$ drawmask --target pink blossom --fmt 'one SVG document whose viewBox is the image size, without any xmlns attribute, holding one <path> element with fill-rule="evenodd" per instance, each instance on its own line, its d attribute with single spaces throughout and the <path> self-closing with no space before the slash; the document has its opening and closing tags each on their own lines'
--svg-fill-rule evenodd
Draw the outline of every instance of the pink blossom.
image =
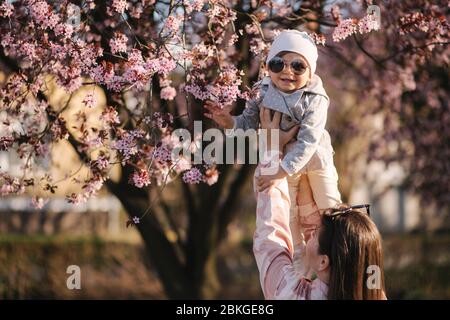
<svg viewBox="0 0 450 320">
<path fill-rule="evenodd" d="M 312 38 L 315 42 L 316 44 L 325 45 L 326 39 L 324 35 L 322 34 L 312 33 L 310 34 Z"/>
<path fill-rule="evenodd" d="M 217 85 L 215 86 L 209 86 L 207 87 L 211 98 L 216 101 L 222 106 L 229 105 L 236 101 L 238 96 L 240 92 L 238 85 Z"/>
<path fill-rule="evenodd" d="M 242 71 L 240 71 L 234 67 L 229 67 L 222 70 L 222 71 L 216 79 L 206 86 L 203 85 L 204 81 L 200 76 L 194 74 L 191 78 L 191 83 L 184 87 L 185 91 L 194 95 L 197 99 L 204 100 L 209 99 L 217 102 L 221 106 L 229 105 L 237 100 L 242 94 L 239 88 L 242 82 L 241 75 L 242 77 Z"/>
<path fill-rule="evenodd" d="M 210 186 L 214 184 L 218 181 L 219 174 L 218 170 L 214 168 L 209 168 L 211 169 L 207 169 L 205 173 L 204 180 Z"/>
<path fill-rule="evenodd" d="M 94 92 L 89 92 L 84 98 L 82 101 L 82 102 L 86 107 L 90 108 L 94 108 L 97 103 L 97 100 L 95 95 Z"/>
<path fill-rule="evenodd" d="M 137 187 L 137 188 L 141 188 L 150 184 L 151 182 L 149 174 L 147 170 L 143 170 L 142 169 L 134 171 L 130 178 L 130 183 Z"/>
<path fill-rule="evenodd" d="M 183 2 L 185 6 L 186 11 L 189 15 L 192 11 L 201 11 L 204 5 L 207 1 L 205 0 L 183 0 Z"/>
<path fill-rule="evenodd" d="M 335 42 L 338 42 L 345 39 L 353 34 L 357 31 L 357 27 L 358 25 L 355 19 L 345 19 L 340 22 L 338 26 L 334 29 L 332 37 Z"/>
<path fill-rule="evenodd" d="M 221 7 L 216 5 L 217 6 L 209 6 L 209 7 L 206 13 L 207 17 L 211 20 L 217 17 L 221 14 Z"/>
<path fill-rule="evenodd" d="M 65 23 L 60 23 L 62 24 L 58 24 L 54 29 L 55 35 L 60 36 L 65 39 L 69 39 L 72 35 L 74 32 L 74 30 L 73 25 Z"/>
<path fill-rule="evenodd" d="M 99 83 L 104 83 L 105 81 L 104 76 L 105 70 L 103 66 L 102 65 L 98 65 L 90 69 L 89 76 L 95 81 Z"/>
<path fill-rule="evenodd" d="M 52 136 L 54 140 L 67 139 L 68 137 L 68 132 L 66 126 L 66 122 L 60 115 L 52 124 L 50 130 L 52 134 Z"/>
<path fill-rule="evenodd" d="M 66 195 L 66 197 L 65 197 L 67 202 L 73 204 L 77 205 L 78 204 L 84 203 L 88 200 L 84 196 L 80 194 L 73 193 L 69 195 Z"/>
<path fill-rule="evenodd" d="M 113 124 L 119 124 L 120 122 L 120 120 L 117 112 L 114 107 L 109 106 L 105 108 L 100 117 L 100 120 L 105 121 L 108 125 Z"/>
<path fill-rule="evenodd" d="M 161 58 L 150 59 L 145 62 L 146 63 L 141 62 L 142 58 L 134 63 L 138 65 L 139 65 L 139 69 L 140 69 L 142 73 L 146 74 L 147 77 L 150 76 L 156 72 L 165 76 L 171 72 L 172 70 L 176 68 L 176 64 L 174 60 L 164 57 Z"/>
<path fill-rule="evenodd" d="M 88 68 L 97 65 L 97 58 L 99 58 L 103 56 L 103 50 L 100 46 L 96 46 L 93 44 L 86 44 L 82 42 L 78 38 L 77 42 L 77 46 L 80 48 L 79 57 L 82 63 L 84 71 L 89 74 L 90 68 Z"/>
<path fill-rule="evenodd" d="M 128 60 L 126 64 L 126 69 L 122 77 L 124 81 L 131 84 L 138 90 L 142 89 L 147 84 L 149 80 L 151 75 L 156 71 L 152 70 L 148 70 L 146 67 L 146 64 L 143 59 L 141 51 L 136 49 L 132 49 L 128 55 Z"/>
<path fill-rule="evenodd" d="M 50 42 L 51 54 L 54 58 L 60 60 L 64 59 L 67 55 L 67 49 L 65 46 L 58 44 L 54 42 Z"/>
<path fill-rule="evenodd" d="M 137 139 L 142 138 L 143 134 L 141 130 L 133 130 L 131 131 L 124 131 L 119 134 L 120 138 L 116 141 L 111 144 L 111 149 L 115 149 L 121 153 L 123 157 L 123 161 L 130 159 L 134 155 L 138 153 Z"/>
<path fill-rule="evenodd" d="M 168 100 L 173 100 L 175 97 L 177 93 L 175 88 L 171 87 L 172 86 L 169 86 L 165 87 L 161 90 L 160 95 L 161 99 Z"/>
<path fill-rule="evenodd" d="M 49 150 L 49 145 L 44 143 L 40 140 L 36 140 L 38 141 L 31 141 L 30 144 L 32 147 L 34 154 L 38 157 L 44 157 L 48 154 Z M 17 151 L 19 155 L 24 155 L 27 153 L 26 146 L 27 145 L 21 145 Z M 54 127 L 56 126 L 51 126 Z"/>
<path fill-rule="evenodd" d="M 140 218 L 136 216 L 134 216 L 133 219 L 132 218 L 134 224 L 139 224 L 140 222 Z"/>
<path fill-rule="evenodd" d="M 122 33 L 116 32 L 114 36 L 115 37 L 111 39 L 109 43 L 111 49 L 111 53 L 116 54 L 120 52 L 126 52 L 127 50 L 127 43 L 128 39 L 127 36 Z"/>
<path fill-rule="evenodd" d="M 57 81 L 58 85 L 62 86 L 67 92 L 71 93 L 75 91 L 82 86 L 81 70 L 75 65 L 73 66 L 58 66 L 57 71 Z"/>
<path fill-rule="evenodd" d="M 128 9 L 128 4 L 126 0 L 113 0 L 112 2 L 112 6 L 115 12 L 120 13 L 120 14 L 124 13 L 124 11 Z"/>
<path fill-rule="evenodd" d="M 204 88 L 195 84 L 189 84 L 184 87 L 185 92 L 190 93 L 197 99 L 202 100 L 204 100 L 209 99 L 210 95 L 208 91 Z"/>
<path fill-rule="evenodd" d="M 28 5 L 31 15 L 37 23 L 37 25 L 44 29 L 48 28 L 53 29 L 60 21 L 59 16 L 53 12 L 53 11 L 46 1 L 33 1 L 29 0 Z"/>
<path fill-rule="evenodd" d="M 86 148 L 95 148 L 102 147 L 104 144 L 105 137 L 102 135 L 102 131 L 100 131 L 88 135 L 88 136 L 82 138 L 81 140 L 85 145 Z"/>
<path fill-rule="evenodd" d="M 180 18 L 181 17 L 172 16 L 172 15 L 167 18 L 165 23 L 165 27 L 171 34 L 179 31 L 180 23 L 181 23 Z"/>
<path fill-rule="evenodd" d="M 8 150 L 13 144 L 15 140 L 13 136 L 2 136 L 4 137 L 0 137 L 0 151 L 8 151 Z"/>
<path fill-rule="evenodd" d="M 36 209 L 39 210 L 43 208 L 45 204 L 50 200 L 46 199 L 42 199 L 44 198 L 34 196 L 33 198 L 32 196 L 31 202 L 32 206 Z"/>
<path fill-rule="evenodd" d="M 238 41 L 239 37 L 237 34 L 232 34 L 228 42 L 228 46 L 232 46 Z"/>
<path fill-rule="evenodd" d="M 23 43 L 20 48 L 20 51 L 23 56 L 27 58 L 31 61 L 38 59 L 37 50 L 36 45 L 33 43 Z"/>
<path fill-rule="evenodd" d="M 202 43 L 197 44 L 192 48 L 191 52 L 186 52 L 185 54 L 189 56 L 190 54 L 201 55 L 208 57 L 213 57 L 215 52 L 215 50 L 213 46 L 207 45 L 206 46 L 204 42 L 200 42 Z"/>
<path fill-rule="evenodd" d="M 174 60 L 163 57 L 159 59 L 158 64 L 159 62 L 158 69 L 158 73 L 165 75 L 166 75 L 176 68 L 176 64 Z"/>
<path fill-rule="evenodd" d="M 109 63 L 105 63 L 105 65 L 99 65 L 91 69 L 89 73 L 93 80 L 101 84 L 106 84 L 107 88 L 116 92 L 121 90 L 123 86 L 122 81 L 123 83 L 123 78 L 115 74 L 114 65 Z"/>
<path fill-rule="evenodd" d="M 182 178 L 185 183 L 192 184 L 197 184 L 203 181 L 203 176 L 201 172 L 198 168 L 194 167 L 184 173 Z"/>
<path fill-rule="evenodd" d="M 2 35 L 0 44 L 5 48 L 13 44 L 14 40 L 15 40 L 12 36 L 10 32 L 9 32 Z"/>
<path fill-rule="evenodd" d="M 176 160 L 176 164 L 174 169 L 178 172 L 180 172 L 188 170 L 192 167 L 190 159 L 188 159 L 184 157 L 180 157 Z"/>
<path fill-rule="evenodd" d="M 164 129 L 166 128 L 173 123 L 173 115 L 170 113 L 168 113 L 154 112 L 152 116 L 153 117 L 145 117 L 144 120 L 147 124 L 151 123 L 153 125 L 159 128 L 160 129 Z"/>
<path fill-rule="evenodd" d="M 165 162 L 171 161 L 171 151 L 166 145 L 163 145 L 156 147 L 153 152 L 153 158 L 159 161 L 164 163 Z"/>
<path fill-rule="evenodd" d="M 24 185 L 20 182 L 18 178 L 12 177 L 9 176 L 5 174 L 1 174 L 1 176 L 3 176 L 4 181 L 2 186 L 0 188 L 0 195 L 5 196 L 11 194 L 22 194 L 25 190 L 25 189 Z"/>
<path fill-rule="evenodd" d="M 250 51 L 256 56 L 258 56 L 262 54 L 268 47 L 268 45 L 260 38 L 252 38 L 250 41 Z"/>
<path fill-rule="evenodd" d="M 13 12 L 14 8 L 14 7 L 11 3 L 7 2 L 6 2 L 0 5 L 0 17 L 4 17 L 6 18 L 11 16 Z"/>
<path fill-rule="evenodd" d="M 95 173 L 99 173 L 105 170 L 109 165 L 109 160 L 106 156 L 102 155 L 97 158 L 97 159 L 90 162 L 90 166 L 91 170 Z"/>
<path fill-rule="evenodd" d="M 368 14 L 358 22 L 358 26 L 360 34 L 368 33 L 373 30 L 379 30 L 380 26 L 377 17 L 373 14 Z"/>
<path fill-rule="evenodd" d="M 83 188 L 85 192 L 82 196 L 83 196 L 87 199 L 92 196 L 96 194 L 102 187 L 104 182 L 104 178 L 101 176 L 95 176 L 88 180 L 87 180 L 85 184 L 82 188 Z"/>
</svg>

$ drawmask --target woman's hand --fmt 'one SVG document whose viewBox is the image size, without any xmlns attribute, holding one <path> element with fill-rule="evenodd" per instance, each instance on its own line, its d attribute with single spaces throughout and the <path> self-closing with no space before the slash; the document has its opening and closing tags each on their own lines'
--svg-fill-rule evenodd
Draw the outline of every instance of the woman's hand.
<svg viewBox="0 0 450 320">
<path fill-rule="evenodd" d="M 273 118 L 271 115 L 271 110 L 265 107 L 261 107 L 260 110 L 260 114 L 259 112 L 261 127 L 264 129 L 270 130 L 273 129 L 279 129 L 279 125 L 281 118 L 281 113 L 279 112 L 274 112 Z"/>
<path fill-rule="evenodd" d="M 267 144 L 268 148 L 271 148 L 271 130 L 278 130 L 279 136 L 279 149 L 283 149 L 283 148 L 292 138 L 296 136 L 300 126 L 296 125 L 288 131 L 279 130 L 279 126 L 281 118 L 281 113 L 277 111 L 274 114 L 272 118 L 271 114 L 271 110 L 265 107 L 261 107 L 260 112 L 260 120 L 261 128 L 267 130 Z"/>
<path fill-rule="evenodd" d="M 260 121 L 262 129 L 267 129 L 267 141 L 266 145 L 268 154 L 272 151 L 278 152 L 283 149 L 284 145 L 293 138 L 296 134 L 300 126 L 297 125 L 287 132 L 279 130 L 279 125 L 281 118 L 281 112 L 275 112 L 272 118 L 271 110 L 265 107 L 261 107 L 260 114 Z M 277 162 L 277 170 L 275 173 L 268 175 L 261 175 L 256 178 L 256 182 L 258 191 L 261 192 L 267 189 L 269 189 L 275 186 L 284 178 L 288 175 L 286 171 Z M 274 146 L 275 150 L 272 150 L 271 136 L 272 134 L 271 130 L 278 130 L 279 138 L 279 144 Z"/>
<path fill-rule="evenodd" d="M 260 175 L 256 177 L 256 183 L 258 191 L 261 192 L 269 188 L 269 189 L 277 185 L 282 181 L 280 180 L 284 178 L 288 175 L 280 165 L 278 163 L 278 168 L 277 172 L 271 175 Z"/>
<path fill-rule="evenodd" d="M 231 105 L 220 108 L 215 102 L 208 100 L 205 103 L 204 107 L 210 112 L 203 115 L 210 119 L 211 119 L 223 128 L 227 129 L 231 129 L 234 127 L 234 123 L 232 115 L 230 113 L 232 109 Z"/>
</svg>

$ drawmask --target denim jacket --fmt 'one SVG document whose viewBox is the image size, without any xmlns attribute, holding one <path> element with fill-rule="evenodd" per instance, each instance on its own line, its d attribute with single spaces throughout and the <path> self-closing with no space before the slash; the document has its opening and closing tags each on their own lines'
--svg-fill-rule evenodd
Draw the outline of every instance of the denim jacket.
<svg viewBox="0 0 450 320">
<path fill-rule="evenodd" d="M 288 130 L 296 124 L 301 124 L 296 138 L 289 142 L 286 146 L 285 155 L 281 163 L 282 168 L 290 175 L 321 169 L 329 165 L 333 165 L 333 159 L 334 151 L 331 144 L 330 136 L 325 127 L 329 103 L 329 99 L 322 84 L 322 81 L 318 75 L 314 75 L 308 85 L 292 93 L 288 94 L 279 91 L 273 84 L 270 77 L 265 77 L 254 85 L 254 88 L 259 89 L 259 98 L 248 100 L 244 112 L 238 116 L 234 116 L 234 125 L 233 129 L 258 129 L 259 125 L 259 108 L 262 106 L 282 113 L 280 124 L 280 129 L 284 130 Z"/>
</svg>

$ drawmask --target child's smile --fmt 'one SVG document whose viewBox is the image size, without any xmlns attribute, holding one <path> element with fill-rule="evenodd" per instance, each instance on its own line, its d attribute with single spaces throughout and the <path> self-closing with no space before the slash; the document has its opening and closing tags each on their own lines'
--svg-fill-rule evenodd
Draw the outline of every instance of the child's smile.
<svg viewBox="0 0 450 320">
<path fill-rule="evenodd" d="M 286 93 L 291 93 L 305 86 L 310 78 L 310 68 L 308 67 L 304 73 L 299 75 L 293 72 L 291 65 L 291 62 L 297 60 L 301 60 L 307 67 L 308 65 L 306 61 L 302 55 L 292 52 L 288 52 L 280 56 L 284 59 L 285 67 L 281 72 L 277 73 L 273 72 L 269 69 L 269 74 L 272 81 L 275 86 L 280 90 Z"/>
</svg>

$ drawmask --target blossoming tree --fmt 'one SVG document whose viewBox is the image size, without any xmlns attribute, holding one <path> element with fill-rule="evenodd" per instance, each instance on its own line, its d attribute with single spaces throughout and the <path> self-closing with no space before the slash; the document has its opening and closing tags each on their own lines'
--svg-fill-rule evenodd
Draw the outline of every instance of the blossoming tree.
<svg viewBox="0 0 450 320">
<path fill-rule="evenodd" d="M 80 192 L 66 195 L 68 202 L 78 204 L 94 196 L 104 186 L 120 200 L 130 217 L 128 224 L 137 227 L 169 298 L 212 297 L 217 291 L 215 250 L 226 234 L 244 183 L 253 171 L 251 165 L 195 165 L 187 158 L 171 159 L 171 153 L 176 143 L 170 134 L 177 128 L 192 128 L 194 120 L 203 120 L 202 100 L 213 99 L 224 105 L 235 104 L 237 111 L 242 110 L 246 100 L 255 93 L 250 86 L 264 74 L 262 63 L 271 40 L 281 28 L 303 28 L 309 30 L 326 56 L 328 81 L 339 83 L 341 90 L 356 90 L 358 99 L 371 98 L 361 116 L 383 114 L 384 126 L 369 150 L 372 158 L 401 161 L 410 174 L 409 183 L 425 198 L 432 198 L 440 204 L 448 205 L 448 182 L 442 176 L 449 171 L 450 142 L 448 89 L 448 26 L 445 14 L 447 3 L 430 4 L 426 1 L 385 2 L 378 7 L 370 7 L 372 1 L 345 2 L 330 4 L 326 1 L 308 1 L 126 0 L 99 1 L 89 0 L 19 0 L 0 2 L 0 61 L 3 71 L 9 73 L 0 90 L 1 123 L 0 151 L 15 151 L 24 161 L 23 174 L 19 177 L 0 171 L 1 196 L 20 194 L 29 189 L 39 188 L 51 194 L 62 180 L 47 174 L 37 177 L 34 170 L 36 159 L 48 157 L 53 144 L 67 140 L 91 173 L 82 179 L 69 172 L 65 178 L 80 187 Z M 181 181 L 183 219 L 161 197 L 164 186 Z M 83 89 L 89 89 L 81 101 L 86 111 L 71 113 L 67 110 L 72 97 Z M 50 97 L 54 86 L 65 89 L 67 100 L 61 105 L 52 105 Z M 346 119 L 348 125 L 338 129 L 344 137 L 361 128 L 357 119 Z M 87 111 L 94 108 L 102 109 L 95 126 L 87 120 Z M 94 88 L 102 90 L 106 100 L 106 106 L 98 106 Z M 120 180 L 112 181 L 109 176 L 112 167 L 121 167 Z M 45 204 L 45 198 L 34 198 L 33 202 L 38 208 Z M 359 82 L 341 81 L 344 74 Z M 201 148 L 201 142 L 194 140 L 191 149 Z M 395 143 L 397 147 L 394 152 L 385 143 Z M 204 130 L 213 124 L 205 120 Z"/>
</svg>

